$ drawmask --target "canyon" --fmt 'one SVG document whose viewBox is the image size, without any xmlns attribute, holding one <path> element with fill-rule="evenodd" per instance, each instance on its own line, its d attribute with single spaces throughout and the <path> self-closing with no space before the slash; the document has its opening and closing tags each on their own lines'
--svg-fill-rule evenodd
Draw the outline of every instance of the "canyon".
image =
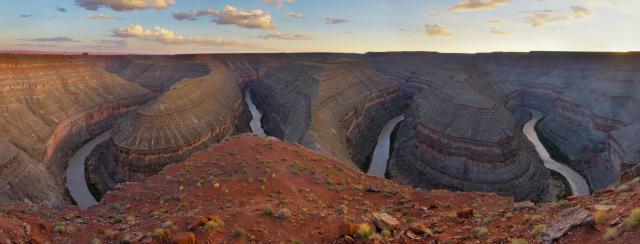
<svg viewBox="0 0 640 244">
<path fill-rule="evenodd" d="M 474 191 L 495 193 L 521 201 L 528 200 L 542 202 L 553 199 L 550 174 L 544 161 L 551 160 L 579 175 L 565 176 L 573 187 L 576 179 L 585 179 L 579 191 L 574 187 L 573 194 L 582 195 L 619 184 L 622 175 L 633 180 L 640 158 L 640 84 L 639 54 L 544 52 L 517 53 L 449 54 L 417 52 L 342 54 L 326 53 L 274 54 L 234 54 L 71 56 L 53 55 L 0 55 L 0 153 L 0 202 L 6 203 L 23 201 L 44 202 L 63 207 L 70 203 L 77 190 L 65 190 L 65 171 L 72 156 L 82 145 L 110 129 L 113 136 L 94 146 L 85 160 L 75 160 L 74 164 L 85 164 L 87 184 L 94 195 L 108 194 L 126 182 L 145 182 L 171 164 L 185 161 L 193 154 L 245 132 L 296 143 L 354 170 L 365 171 L 375 167 L 378 176 L 426 190 Z M 538 143 L 527 139 L 522 128 L 535 117 Z M 405 120 L 392 127 L 384 126 L 402 115 Z M 544 145 L 549 158 L 539 156 L 538 144 Z M 377 144 L 389 151 L 376 156 Z M 533 118 L 529 108 L 541 112 Z"/>
</svg>

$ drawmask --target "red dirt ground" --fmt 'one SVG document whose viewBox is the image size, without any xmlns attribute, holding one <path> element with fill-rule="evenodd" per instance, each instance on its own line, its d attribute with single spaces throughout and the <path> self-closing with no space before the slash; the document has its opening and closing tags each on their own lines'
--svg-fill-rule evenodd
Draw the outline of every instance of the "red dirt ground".
<svg viewBox="0 0 640 244">
<path fill-rule="evenodd" d="M 352 235 L 355 242 L 412 243 L 488 243 L 510 243 L 513 238 L 525 238 L 530 244 L 540 241 L 530 232 L 539 224 L 551 224 L 557 214 L 569 205 L 594 211 L 594 204 L 607 203 L 616 207 L 609 212 L 609 220 L 626 216 L 634 208 L 640 206 L 640 180 L 634 180 L 626 186 L 599 192 L 594 197 L 581 197 L 565 204 L 553 203 L 539 204 L 529 210 L 513 211 L 513 199 L 490 193 L 468 193 L 439 190 L 425 191 L 400 185 L 388 180 L 370 176 L 340 162 L 334 161 L 297 145 L 270 138 L 260 138 L 245 134 L 235 137 L 196 154 L 184 162 L 167 166 L 162 172 L 143 183 L 128 183 L 119 185 L 115 191 L 109 193 L 101 204 L 82 212 L 75 208 L 55 211 L 48 207 L 29 203 L 0 206 L 0 243 L 115 243 L 133 239 L 137 242 L 163 243 L 177 237 L 184 237 L 182 241 L 188 241 L 192 232 L 199 243 L 349 243 L 351 238 L 344 238 L 346 224 L 372 223 L 372 213 L 386 212 L 401 222 L 399 228 L 387 234 L 379 233 L 367 240 Z M 559 243 L 605 243 L 602 237 L 610 221 L 596 223 L 596 228 L 578 227 L 561 239 Z M 609 242 L 614 243 L 640 243 L 640 226 Z M 405 230 L 417 222 L 433 232 L 433 236 L 411 238 Z M 456 213 L 464 208 L 474 209 L 471 218 L 459 218 Z M 488 232 L 481 236 L 476 235 L 477 227 L 484 227 Z M 288 209 L 291 214 L 283 218 L 278 212 L 286 213 Z M 209 222 L 207 227 L 200 225 Z"/>
</svg>

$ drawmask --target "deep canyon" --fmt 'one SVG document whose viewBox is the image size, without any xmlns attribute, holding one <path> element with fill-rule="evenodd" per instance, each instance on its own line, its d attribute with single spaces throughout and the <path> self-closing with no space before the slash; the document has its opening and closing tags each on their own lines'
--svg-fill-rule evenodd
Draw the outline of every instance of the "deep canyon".
<svg viewBox="0 0 640 244">
<path fill-rule="evenodd" d="M 155 56 L 125 56 L 0 55 L 0 81 L 2 85 L 0 131 L 2 202 L 28 200 L 63 205 L 70 201 L 64 186 L 67 162 L 76 149 L 110 128 L 113 137 L 96 146 L 88 157 L 87 175 L 91 185 L 104 194 L 121 182 L 143 181 L 158 173 L 167 165 L 185 160 L 193 153 L 255 127 L 254 112 L 259 110 L 261 126 L 267 135 L 298 144 L 362 171 L 369 169 L 378 137 L 390 120 L 404 114 L 405 118 L 397 127 L 390 141 L 386 174 L 393 181 L 426 189 L 493 192 L 521 200 L 548 200 L 550 176 L 535 148 L 521 130 L 531 118 L 528 107 L 543 113 L 537 128 L 551 158 L 572 169 L 585 179 L 591 192 L 617 183 L 623 173 L 632 174 L 640 161 L 640 112 L 640 54 L 546 52 L 465 54 L 405 52 L 398 53 L 337 54 L 327 53 L 290 54 L 218 54 Z M 248 97 L 256 107 L 247 106 Z"/>
</svg>

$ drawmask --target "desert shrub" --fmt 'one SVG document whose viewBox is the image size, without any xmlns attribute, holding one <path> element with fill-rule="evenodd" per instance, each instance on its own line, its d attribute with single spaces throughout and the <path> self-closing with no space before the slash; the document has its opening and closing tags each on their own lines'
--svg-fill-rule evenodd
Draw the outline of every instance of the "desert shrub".
<svg viewBox="0 0 640 244">
<path fill-rule="evenodd" d="M 612 218 L 612 214 L 609 212 L 608 211 L 596 210 L 593 214 L 596 223 L 603 223 L 608 221 Z"/>
<path fill-rule="evenodd" d="M 245 235 L 246 235 L 246 231 L 242 228 L 235 228 L 233 232 L 233 236 L 237 237 L 241 237 Z"/>
<path fill-rule="evenodd" d="M 485 227 L 476 227 L 473 229 L 474 235 L 477 239 L 478 238 L 482 237 L 488 234 L 488 229 Z"/>
<path fill-rule="evenodd" d="M 634 208 L 629 215 L 629 216 L 624 219 L 622 225 L 623 226 L 625 231 L 629 231 L 636 227 L 639 223 L 640 225 L 640 208 Z"/>
<path fill-rule="evenodd" d="M 274 213 L 272 208 L 268 207 L 266 207 L 262 209 L 262 212 L 264 215 L 271 216 L 269 217 L 273 216 Z"/>
<path fill-rule="evenodd" d="M 603 236 L 603 239 L 608 240 L 612 240 L 619 236 L 621 234 L 621 230 L 619 228 L 613 227 L 611 228 L 607 228 Z"/>
<path fill-rule="evenodd" d="M 526 239 L 522 238 L 512 238 L 510 242 L 512 244 L 528 244 L 528 241 Z"/>
<path fill-rule="evenodd" d="M 561 199 L 563 200 L 558 201 L 558 206 L 562 208 L 568 208 L 572 206 L 572 203 L 569 201 L 565 199 Z"/>
<path fill-rule="evenodd" d="M 167 230 L 163 228 L 158 228 L 154 230 L 153 235 L 154 238 L 160 240 L 168 240 L 169 238 L 169 234 Z"/>
<path fill-rule="evenodd" d="M 370 225 L 366 223 L 361 223 L 363 224 L 358 225 L 357 234 L 360 238 L 364 239 L 368 239 L 372 237 L 375 232 L 374 228 Z"/>
<path fill-rule="evenodd" d="M 537 224 L 539 225 L 533 226 L 535 227 L 531 230 L 530 235 L 535 238 L 536 238 L 546 229 L 546 225 L 542 224 Z"/>
</svg>

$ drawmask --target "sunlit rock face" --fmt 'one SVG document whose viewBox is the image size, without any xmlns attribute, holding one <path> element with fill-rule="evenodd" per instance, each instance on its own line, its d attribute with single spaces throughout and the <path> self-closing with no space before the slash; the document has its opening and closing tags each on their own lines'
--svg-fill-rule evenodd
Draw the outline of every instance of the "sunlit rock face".
<svg viewBox="0 0 640 244">
<path fill-rule="evenodd" d="M 268 134 L 286 140 L 300 143 L 310 148 L 347 162 L 352 162 L 365 169 L 368 158 L 375 146 L 374 142 L 380 130 L 388 120 L 400 114 L 406 107 L 407 99 L 396 82 L 370 68 L 366 63 L 348 59 L 333 58 L 317 59 L 307 56 L 308 60 L 287 62 L 266 71 L 251 89 L 255 100 L 263 114 L 263 126 Z"/>
<path fill-rule="evenodd" d="M 34 201 L 63 202 L 63 174 L 66 167 L 66 160 L 73 152 L 73 148 L 110 127 L 117 118 L 146 102 L 152 97 L 149 91 L 133 83 L 128 82 L 116 76 L 76 61 L 66 56 L 48 55 L 0 55 L 0 133 L 0 185 L 0 202 L 28 199 Z"/>
</svg>

